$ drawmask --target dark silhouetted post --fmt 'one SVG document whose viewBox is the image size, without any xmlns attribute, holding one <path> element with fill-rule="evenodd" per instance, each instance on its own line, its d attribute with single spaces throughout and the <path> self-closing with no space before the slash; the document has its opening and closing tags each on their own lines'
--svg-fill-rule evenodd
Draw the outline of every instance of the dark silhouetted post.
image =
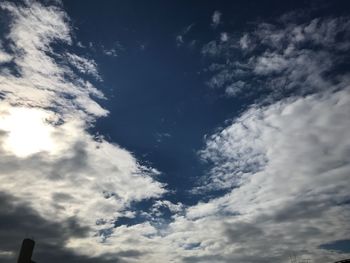
<svg viewBox="0 0 350 263">
<path fill-rule="evenodd" d="M 22 243 L 21 249 L 20 252 L 17 263 L 34 263 L 31 259 L 33 252 L 33 248 L 34 250 L 35 243 L 33 240 L 29 239 L 24 239 Z"/>
</svg>

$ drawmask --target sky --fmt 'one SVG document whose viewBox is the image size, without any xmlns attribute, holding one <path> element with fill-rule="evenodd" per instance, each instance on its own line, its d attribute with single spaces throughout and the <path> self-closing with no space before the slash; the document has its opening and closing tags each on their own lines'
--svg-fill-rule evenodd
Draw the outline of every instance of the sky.
<svg viewBox="0 0 350 263">
<path fill-rule="evenodd" d="M 0 1 L 0 262 L 15 262 L 23 238 L 33 238 L 36 242 L 33 259 L 37 262 L 127 263 L 140 262 L 207 263 L 270 263 L 311 262 L 330 263 L 350 257 L 350 20 L 350 3 L 346 1 L 278 1 L 266 0 L 224 1 L 161 1 L 33 0 L 7 1 Z"/>
</svg>

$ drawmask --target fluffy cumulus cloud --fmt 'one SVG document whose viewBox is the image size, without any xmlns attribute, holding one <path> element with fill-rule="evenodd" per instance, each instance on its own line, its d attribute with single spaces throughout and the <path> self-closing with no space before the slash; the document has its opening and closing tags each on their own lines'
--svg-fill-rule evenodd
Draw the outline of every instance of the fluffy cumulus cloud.
<svg viewBox="0 0 350 263">
<path fill-rule="evenodd" d="M 350 42 L 347 18 L 316 19 L 299 24 L 290 20 L 279 25 L 261 24 L 251 33 L 247 33 L 229 45 L 212 41 L 203 48 L 202 53 L 215 59 L 225 57 L 227 63 L 210 65 L 215 73 L 209 85 L 225 89 L 229 96 L 239 96 L 249 94 L 254 90 L 254 95 L 265 99 L 263 104 L 259 102 L 250 107 L 229 125 L 206 139 L 206 146 L 199 155 L 213 166 L 200 190 L 226 189 L 226 195 L 187 209 L 187 218 L 204 228 L 207 233 L 216 233 L 212 238 L 207 234 L 205 241 L 211 240 L 218 248 L 215 252 L 189 257 L 189 262 L 288 262 L 290 255 L 298 255 L 300 259 L 308 259 L 312 262 L 331 262 L 341 258 L 347 258 L 349 254 L 323 249 L 325 244 L 346 240 L 350 230 L 347 220 L 350 214 L 349 200 L 350 142 L 348 137 L 350 104 L 350 76 L 348 71 L 334 71 L 346 61 Z M 221 230 L 222 238 L 216 236 Z"/>
<path fill-rule="evenodd" d="M 162 185 L 153 179 L 158 172 L 154 169 L 140 165 L 131 153 L 99 136 L 95 136 L 87 132 L 97 117 L 107 116 L 108 112 L 97 103 L 95 99 L 104 99 L 103 94 L 90 82 L 82 78 L 80 73 L 100 79 L 95 62 L 72 53 L 71 25 L 66 14 L 59 6 L 46 6 L 28 0 L 25 4 L 1 2 L 1 13 L 11 21 L 2 36 L 4 40 L 1 45 L 0 94 L 0 188 L 2 201 L 1 218 L 1 233 L 7 236 L 10 243 L 18 244 L 22 237 L 11 235 L 16 229 L 23 235 L 27 234 L 42 238 L 42 243 L 51 246 L 58 246 L 57 262 L 66 256 L 72 257 L 76 254 L 83 260 L 96 256 L 114 254 L 114 260 L 128 256 L 128 251 L 120 250 L 117 243 L 108 243 L 108 237 L 113 236 L 115 220 L 126 213 L 129 203 L 162 195 L 165 191 Z M 2 243 L 0 250 L 1 261 L 6 260 L 13 261 L 17 247 L 7 247 Z M 140 253 L 136 250 L 130 254 L 130 258 Z"/>
<path fill-rule="evenodd" d="M 220 132 L 207 139 L 207 147 L 200 153 L 203 158 L 213 163 L 210 179 L 202 190 L 208 189 L 230 189 L 224 196 L 187 208 L 184 215 L 175 217 L 169 228 L 170 233 L 164 238 L 175 240 L 181 248 L 184 262 L 289 262 L 291 256 L 296 254 L 299 260 L 311 260 L 311 262 L 333 262 L 340 258 L 347 258 L 349 254 L 322 249 L 323 245 L 346 239 L 350 231 L 348 220 L 350 213 L 348 190 L 350 186 L 349 177 L 350 168 L 349 159 L 350 141 L 347 134 L 350 124 L 348 113 L 350 109 L 350 90 L 347 88 L 336 92 L 330 91 L 307 96 L 285 99 L 264 107 L 252 107 Z"/>
<path fill-rule="evenodd" d="M 236 255 L 254 255 L 260 262 L 276 262 L 268 258 L 273 255 L 288 258 L 287 254 L 293 252 L 319 262 L 328 262 L 332 260 L 332 253 L 319 250 L 319 246 L 332 241 L 346 239 L 350 229 L 346 219 L 350 212 L 347 202 L 348 198 L 350 164 L 348 155 L 350 147 L 347 131 L 350 127 L 350 123 L 347 113 L 350 109 L 350 93 L 348 89 L 337 92 L 313 95 L 306 97 L 284 100 L 263 108 L 252 108 L 219 133 L 212 136 L 207 142 L 207 147 L 202 153 L 203 158 L 209 158 L 214 164 L 209 185 L 213 187 L 234 189 L 225 196 L 190 210 L 193 217 L 203 217 L 220 213 L 236 215 L 228 218 L 229 222 L 226 226 L 228 238 L 239 247 Z M 247 247 L 243 248 L 244 243 Z"/>
</svg>

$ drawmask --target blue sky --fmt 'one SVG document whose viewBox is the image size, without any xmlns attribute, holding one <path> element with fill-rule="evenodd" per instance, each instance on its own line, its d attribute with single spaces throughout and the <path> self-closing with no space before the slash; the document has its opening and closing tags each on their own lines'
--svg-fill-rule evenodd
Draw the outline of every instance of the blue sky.
<svg viewBox="0 0 350 263">
<path fill-rule="evenodd" d="M 292 257 L 313 262 L 331 262 L 349 257 L 349 176 L 350 80 L 349 69 L 350 29 L 349 4 L 345 1 L 296 1 L 289 3 L 274 1 L 149 1 L 5 1 L 0 4 L 0 197 L 3 209 L 0 213 L 0 240 L 0 261 L 11 262 L 16 258 L 19 244 L 24 237 L 33 236 L 37 242 L 35 262 L 289 262 Z"/>
</svg>

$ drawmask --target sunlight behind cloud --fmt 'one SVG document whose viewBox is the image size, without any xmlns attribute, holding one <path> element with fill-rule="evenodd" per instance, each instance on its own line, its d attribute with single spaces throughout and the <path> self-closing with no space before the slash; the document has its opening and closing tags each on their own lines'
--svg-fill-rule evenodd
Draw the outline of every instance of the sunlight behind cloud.
<svg viewBox="0 0 350 263">
<path fill-rule="evenodd" d="M 15 263 L 21 239 L 32 236 L 38 245 L 34 249 L 33 262 L 130 263 L 168 262 L 173 263 L 290 263 L 290 256 L 295 255 L 301 260 L 310 259 L 310 263 L 331 263 L 350 256 L 349 250 L 335 248 L 349 244 L 350 228 L 350 177 L 350 67 L 350 15 L 309 11 L 306 4 L 272 5 L 258 1 L 187 3 L 147 5 L 133 1 L 127 3 L 85 4 L 79 0 L 74 5 L 62 0 L 0 0 L 0 263 Z M 301 13 L 296 6 L 305 7 Z M 179 13 L 182 19 L 173 19 Z"/>
<path fill-rule="evenodd" d="M 16 107 L 12 107 L 5 113 L 0 113 L 0 129 L 6 132 L 7 135 L 3 143 L 3 149 L 19 157 L 26 157 L 36 153 L 43 152 L 55 153 L 55 144 L 51 135 L 53 131 L 53 127 L 48 122 L 49 114 L 43 110 L 35 108 Z"/>
</svg>

